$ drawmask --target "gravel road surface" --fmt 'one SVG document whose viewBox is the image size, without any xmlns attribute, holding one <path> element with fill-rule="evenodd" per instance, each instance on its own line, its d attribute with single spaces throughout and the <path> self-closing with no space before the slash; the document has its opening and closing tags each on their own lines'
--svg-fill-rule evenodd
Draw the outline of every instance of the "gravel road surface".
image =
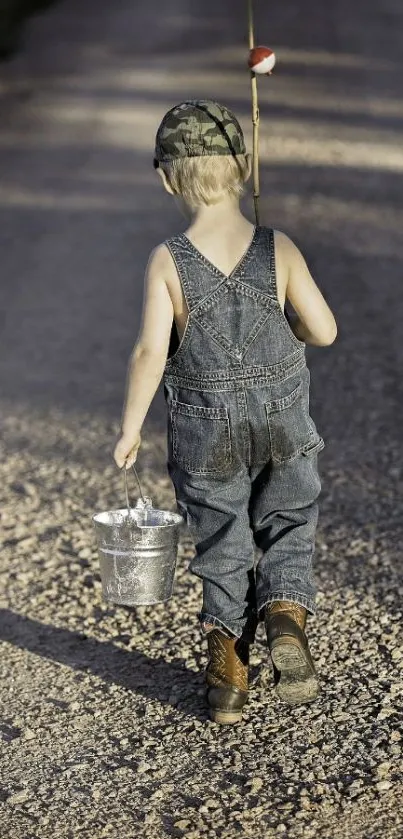
<svg viewBox="0 0 403 839">
<path fill-rule="evenodd" d="M 200 96 L 222 99 L 238 112 L 250 143 L 251 133 L 245 1 L 150 0 L 146 3 L 66 0 L 30 22 L 24 51 L 0 71 L 0 283 L 1 520 L 0 683 L 2 750 L 0 839 L 165 839 L 253 839 L 401 839 L 403 783 L 401 747 L 403 665 L 402 618 L 403 358 L 403 46 L 403 7 L 398 0 L 256 2 L 256 41 L 269 43 L 279 53 L 276 73 L 259 83 L 261 107 L 262 221 L 284 230 L 299 243 L 339 322 L 339 339 L 332 348 L 310 351 L 313 416 L 328 445 L 321 457 L 323 492 L 317 547 L 318 615 L 308 627 L 321 678 L 322 696 L 311 706 L 289 710 L 276 698 L 262 634 L 253 650 L 251 695 L 242 726 L 227 729 L 208 722 L 203 697 L 204 646 L 196 622 L 201 587 L 186 571 L 194 547 L 185 532 L 181 540 L 175 596 L 167 605 L 130 611 L 103 603 L 91 514 L 123 504 L 123 484 L 110 457 L 120 416 L 127 359 L 140 322 L 143 274 L 149 250 L 184 225 L 167 195 L 162 193 L 152 168 L 153 134 L 165 110 L 181 98 Z M 164 397 L 159 391 L 146 422 L 138 464 L 144 488 L 160 508 L 175 509 L 174 493 L 166 471 Z"/>
</svg>

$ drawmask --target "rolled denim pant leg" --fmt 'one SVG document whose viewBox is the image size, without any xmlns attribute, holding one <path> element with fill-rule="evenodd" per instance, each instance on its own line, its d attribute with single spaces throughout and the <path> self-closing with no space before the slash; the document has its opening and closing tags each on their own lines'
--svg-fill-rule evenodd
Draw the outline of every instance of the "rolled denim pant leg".
<svg viewBox="0 0 403 839">
<path fill-rule="evenodd" d="M 250 513 L 255 542 L 263 553 L 256 568 L 256 596 L 258 613 L 268 603 L 278 600 L 292 601 L 304 606 L 311 614 L 315 613 L 315 600 L 316 590 L 313 578 L 312 565 L 318 516 L 317 499 L 320 493 L 321 485 L 317 469 L 317 455 L 300 455 L 291 461 L 283 463 L 271 463 L 253 476 L 250 509 Z"/>
<path fill-rule="evenodd" d="M 250 479 L 246 468 L 222 480 L 212 477 L 186 473 L 170 463 L 169 472 L 174 484 L 178 508 L 186 520 L 195 545 L 196 554 L 189 566 L 190 570 L 203 580 L 203 606 L 199 617 L 202 622 L 222 625 L 239 638 L 248 629 L 256 615 L 254 568 L 255 547 L 249 520 L 248 508 L 250 493 Z"/>
</svg>

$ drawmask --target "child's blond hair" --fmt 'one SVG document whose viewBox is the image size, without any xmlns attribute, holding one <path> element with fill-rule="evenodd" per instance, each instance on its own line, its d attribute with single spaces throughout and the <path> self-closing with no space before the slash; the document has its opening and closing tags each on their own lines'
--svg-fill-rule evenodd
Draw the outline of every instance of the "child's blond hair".
<svg viewBox="0 0 403 839">
<path fill-rule="evenodd" d="M 159 164 L 164 171 L 175 194 L 180 195 L 189 206 L 210 205 L 218 203 L 225 194 L 235 198 L 240 198 L 244 190 L 244 184 L 248 175 L 248 162 L 246 154 L 236 155 L 207 155 L 191 157 L 180 157 L 171 161 Z"/>
</svg>

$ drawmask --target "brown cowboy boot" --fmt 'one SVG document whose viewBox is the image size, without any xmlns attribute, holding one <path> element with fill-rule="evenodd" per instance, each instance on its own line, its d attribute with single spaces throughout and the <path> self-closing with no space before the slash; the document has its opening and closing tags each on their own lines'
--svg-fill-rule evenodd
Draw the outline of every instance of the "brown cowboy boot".
<svg viewBox="0 0 403 839">
<path fill-rule="evenodd" d="M 305 629 L 307 613 L 306 609 L 298 604 L 286 601 L 275 601 L 267 606 L 265 610 L 265 625 L 268 645 L 275 670 L 275 683 L 276 691 L 280 699 L 292 705 L 309 702 L 315 699 L 319 692 L 318 680 L 305 633 Z"/>
<path fill-rule="evenodd" d="M 248 680 L 249 644 L 242 639 L 227 636 L 217 628 L 207 634 L 209 661 L 206 672 L 207 691 L 206 695 L 210 710 L 210 716 L 213 721 L 224 724 L 232 724 L 242 721 L 242 710 L 248 698 Z"/>
</svg>

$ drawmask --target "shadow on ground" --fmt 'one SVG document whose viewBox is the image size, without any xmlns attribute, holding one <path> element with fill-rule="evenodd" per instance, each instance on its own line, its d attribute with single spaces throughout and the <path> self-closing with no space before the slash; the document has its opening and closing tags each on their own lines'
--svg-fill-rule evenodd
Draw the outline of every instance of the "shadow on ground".
<svg viewBox="0 0 403 839">
<path fill-rule="evenodd" d="M 6 609 L 0 609 L 0 639 L 22 649 L 48 659 L 100 678 L 103 682 L 117 685 L 142 696 L 149 700 L 156 700 L 164 705 L 171 704 L 183 713 L 204 721 L 208 718 L 201 693 L 203 688 L 203 676 L 188 669 L 184 660 L 178 659 L 168 662 L 162 658 L 152 658 L 135 650 L 126 651 L 110 642 L 97 640 L 82 633 L 67 630 L 44 624 Z M 181 686 L 181 699 L 177 696 L 175 701 L 169 698 L 173 681 Z"/>
</svg>

